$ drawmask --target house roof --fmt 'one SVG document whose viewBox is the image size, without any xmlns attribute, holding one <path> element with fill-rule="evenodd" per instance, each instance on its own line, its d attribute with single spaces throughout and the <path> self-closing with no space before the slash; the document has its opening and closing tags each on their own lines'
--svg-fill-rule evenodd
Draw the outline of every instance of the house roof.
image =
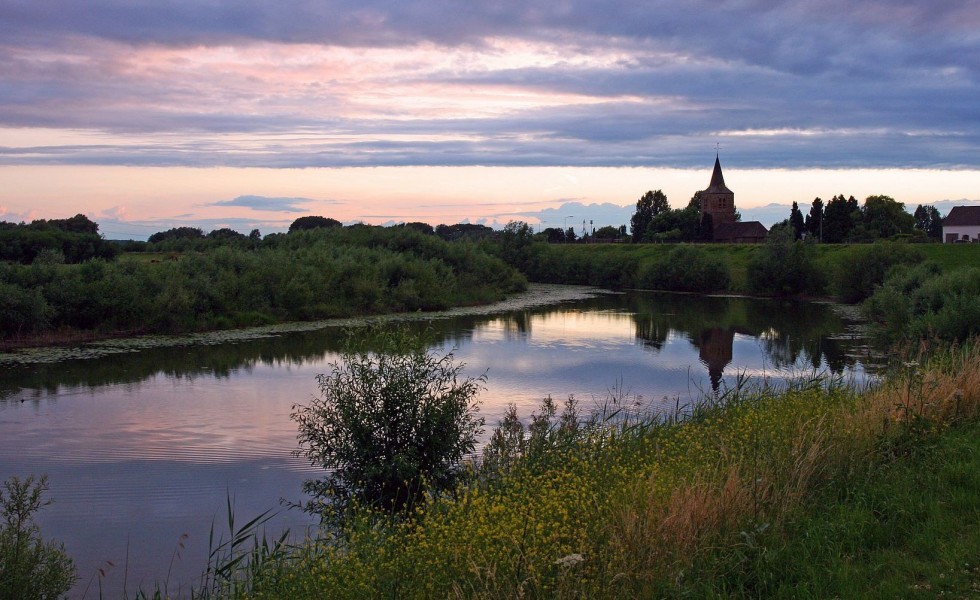
<svg viewBox="0 0 980 600">
<path fill-rule="evenodd" d="M 742 222 L 722 223 L 714 227 L 713 232 L 713 238 L 717 241 L 722 241 L 735 239 L 756 238 L 760 238 L 764 239 L 768 234 L 768 230 L 758 221 L 750 221 L 748 222 Z"/>
<path fill-rule="evenodd" d="M 957 206 L 952 208 L 949 214 L 942 221 L 943 226 L 980 226 L 980 206 Z"/>
<path fill-rule="evenodd" d="M 709 187 L 704 192 L 723 192 L 732 193 L 725 185 L 722 171 L 718 155 L 716 155 L 716 159 Z"/>
</svg>

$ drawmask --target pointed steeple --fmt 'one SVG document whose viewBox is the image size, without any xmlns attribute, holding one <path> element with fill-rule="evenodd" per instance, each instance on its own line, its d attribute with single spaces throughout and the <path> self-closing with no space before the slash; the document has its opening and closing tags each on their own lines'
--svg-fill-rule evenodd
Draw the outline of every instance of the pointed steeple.
<svg viewBox="0 0 980 600">
<path fill-rule="evenodd" d="M 709 187 L 704 191 L 709 192 L 719 192 L 717 191 L 731 192 L 725 185 L 725 184 L 718 154 L 716 152 L 716 159 Z"/>
</svg>

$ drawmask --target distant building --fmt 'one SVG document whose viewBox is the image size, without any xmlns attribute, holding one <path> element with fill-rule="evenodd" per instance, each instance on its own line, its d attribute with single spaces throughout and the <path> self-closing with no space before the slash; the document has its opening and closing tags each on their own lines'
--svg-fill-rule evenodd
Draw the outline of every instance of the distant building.
<svg viewBox="0 0 980 600">
<path fill-rule="evenodd" d="M 952 209 L 942 222 L 943 234 L 944 243 L 965 242 L 980 242 L 980 206 L 957 206 Z"/>
<path fill-rule="evenodd" d="M 744 222 L 736 221 L 736 210 L 734 200 L 734 192 L 726 187 L 718 155 L 717 154 L 709 187 L 701 192 L 701 218 L 702 228 L 711 228 L 711 241 L 726 243 L 764 243 L 769 231 L 758 221 Z"/>
</svg>

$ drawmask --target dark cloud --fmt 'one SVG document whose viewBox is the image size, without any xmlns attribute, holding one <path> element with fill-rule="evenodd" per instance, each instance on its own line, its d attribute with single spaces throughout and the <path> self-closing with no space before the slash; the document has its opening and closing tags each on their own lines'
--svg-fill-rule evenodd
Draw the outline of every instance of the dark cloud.
<svg viewBox="0 0 980 600">
<path fill-rule="evenodd" d="M 31 2 L 0 0 L 0 126 L 88 130 L 131 138 L 124 143 L 102 140 L 86 145 L 4 146 L 0 138 L 0 164 L 56 164 L 295 167 L 396 165 L 490 165 L 699 166 L 717 140 L 733 148 L 733 167 L 824 167 L 977 168 L 980 162 L 980 14 L 973 0 L 879 0 L 857 3 L 841 0 L 717 2 L 713 0 L 643 3 L 632 0 L 573 0 L 562 2 L 430 0 L 397 3 L 384 0 L 298 0 L 284 4 L 256 0 L 180 1 L 111 0 Z M 434 44 L 441 48 L 487 48 L 502 40 L 555 44 L 575 57 L 613 56 L 579 65 L 572 57 L 550 65 L 399 73 L 393 84 L 429 84 L 490 95 L 496 90 L 518 89 L 604 101 L 501 111 L 497 117 L 401 117 L 398 94 L 373 113 L 348 109 L 348 100 L 329 92 L 329 81 L 307 81 L 303 90 L 264 87 L 253 82 L 276 73 L 220 73 L 215 81 L 172 58 L 137 68 L 124 62 L 126 51 L 144 49 L 206 48 L 303 43 L 360 48 L 404 48 L 406 57 L 419 45 Z"/>
<path fill-rule="evenodd" d="M 297 205 L 317 202 L 321 204 L 325 202 L 299 197 L 270 197 L 251 195 L 242 195 L 230 200 L 214 202 L 210 206 L 244 207 L 259 211 L 283 212 L 294 213 L 308 212 L 308 210 Z M 330 204 L 340 204 L 335 201 L 326 201 Z"/>
</svg>

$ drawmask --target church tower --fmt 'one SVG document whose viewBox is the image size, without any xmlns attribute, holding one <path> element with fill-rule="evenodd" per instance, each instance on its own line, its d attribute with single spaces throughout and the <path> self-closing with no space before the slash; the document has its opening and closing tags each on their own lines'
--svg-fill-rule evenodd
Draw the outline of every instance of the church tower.
<svg viewBox="0 0 980 600">
<path fill-rule="evenodd" d="M 735 216 L 734 193 L 726 187 L 723 176 L 719 158 L 717 154 L 709 187 L 701 192 L 701 219 L 703 224 L 706 216 L 710 214 L 712 228 L 717 228 L 721 224 L 735 223 Z"/>
</svg>

